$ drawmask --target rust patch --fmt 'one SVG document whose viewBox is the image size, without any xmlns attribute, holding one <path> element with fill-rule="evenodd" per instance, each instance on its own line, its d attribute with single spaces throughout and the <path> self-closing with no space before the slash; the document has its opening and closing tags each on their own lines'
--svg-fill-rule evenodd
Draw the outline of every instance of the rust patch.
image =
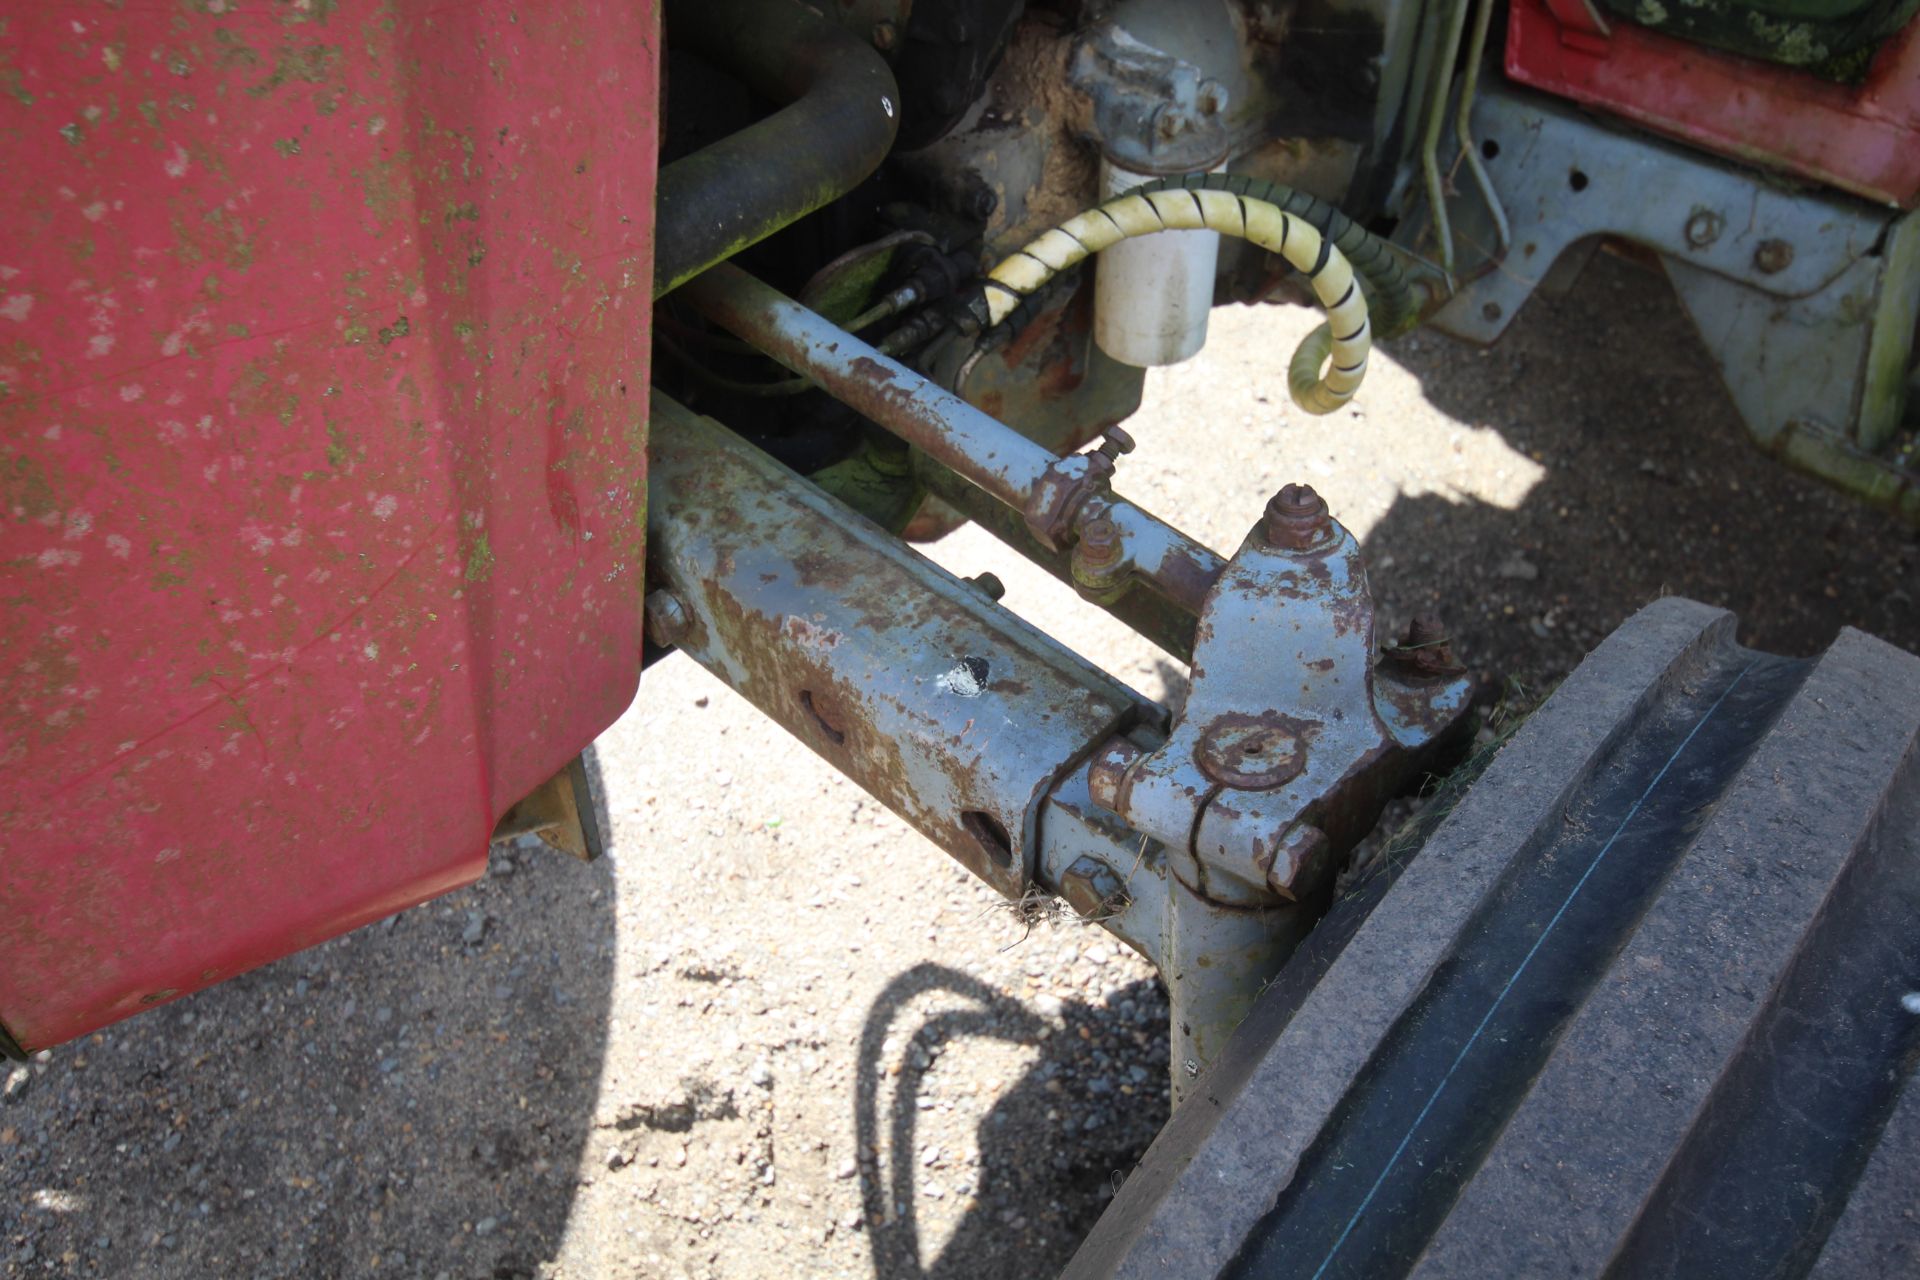
<svg viewBox="0 0 1920 1280">
<path fill-rule="evenodd" d="M 1217 561 L 1204 563 L 1188 549 L 1178 547 L 1164 559 L 1154 581 L 1169 598 L 1189 612 L 1197 616 L 1203 613 L 1205 601 L 1219 579 L 1222 569 Z"/>
<path fill-rule="evenodd" d="M 1194 747 L 1195 760 L 1204 774 L 1224 786 L 1245 791 L 1266 791 L 1287 783 L 1306 770 L 1311 745 L 1325 727 L 1318 721 L 1270 711 L 1261 714 L 1227 713 L 1212 719 Z M 1224 792 L 1213 802 L 1217 808 L 1230 802 L 1231 792 Z"/>
<path fill-rule="evenodd" d="M 875 386 L 885 386 L 893 383 L 896 375 L 894 369 L 884 362 L 868 356 L 859 356 L 850 361 L 849 370 L 857 376 L 870 380 Z"/>
<path fill-rule="evenodd" d="M 844 713 L 835 700 L 829 695 L 816 696 L 811 689 L 802 689 L 798 695 L 802 709 L 832 746 L 844 745 L 846 738 L 846 719 Z"/>
<path fill-rule="evenodd" d="M 1061 336 L 1060 329 L 1061 310 L 1041 314 L 1030 323 L 1005 347 L 1004 358 L 1008 364 L 1024 364 L 1029 357 Z"/>
<path fill-rule="evenodd" d="M 845 587 L 851 584 L 849 569 L 845 562 L 830 554 L 819 551 L 808 551 L 795 556 L 792 562 L 796 571 L 796 580 L 801 586 L 812 586 Z M 763 575 L 763 580 L 772 581 L 777 579 L 777 575 Z"/>
<path fill-rule="evenodd" d="M 1402 725 L 1417 728 L 1428 734 L 1437 734 L 1448 728 L 1456 716 L 1441 704 L 1441 695 L 1450 693 L 1460 672 L 1421 677 L 1406 682 L 1385 672 L 1376 672 L 1375 697 L 1391 707 Z"/>
</svg>

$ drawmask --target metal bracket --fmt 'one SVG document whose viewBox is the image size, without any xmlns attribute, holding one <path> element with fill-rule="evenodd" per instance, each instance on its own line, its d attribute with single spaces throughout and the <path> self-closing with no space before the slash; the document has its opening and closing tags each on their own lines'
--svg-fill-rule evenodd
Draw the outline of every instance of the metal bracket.
<svg viewBox="0 0 1920 1280">
<path fill-rule="evenodd" d="M 1920 306 L 1920 216 L 1855 200 L 1786 189 L 1757 173 L 1593 121 L 1577 109 L 1509 89 L 1488 87 L 1473 108 L 1473 120 L 1496 190 L 1513 217 L 1511 249 L 1499 256 L 1490 215 L 1480 200 L 1462 195 L 1448 202 L 1470 273 L 1478 270 L 1431 319 L 1436 329 L 1473 342 L 1496 341 L 1562 257 L 1596 236 L 1616 237 L 1655 250 L 1756 442 L 1792 463 L 1920 523 L 1920 478 L 1894 458 Z"/>
<path fill-rule="evenodd" d="M 583 861 L 591 862 L 605 853 L 606 843 L 600 829 L 589 782 L 584 755 L 574 757 L 565 768 L 503 814 L 490 839 L 498 841 L 528 834 L 537 835 L 544 844 Z"/>
<path fill-rule="evenodd" d="M 1480 91 L 1471 118 L 1497 191 L 1512 219 L 1513 247 L 1496 271 L 1497 236 L 1477 196 L 1450 200 L 1452 218 L 1464 250 L 1461 273 L 1485 269 L 1433 317 L 1436 328 L 1483 344 L 1499 337 L 1561 253 L 1584 238 L 1609 234 L 1646 246 L 1685 264 L 1776 298 L 1799 299 L 1818 294 L 1875 253 L 1895 213 L 1850 199 L 1814 196 L 1780 187 L 1749 171 L 1726 166 L 1671 144 L 1609 128 L 1571 107 L 1491 84 Z"/>
<path fill-rule="evenodd" d="M 1111 17 L 1090 28 L 1075 44 L 1068 71 L 1069 83 L 1089 100 L 1090 129 L 1110 161 L 1136 173 L 1176 174 L 1204 171 L 1224 162 L 1231 142 L 1226 124 L 1228 89 L 1200 68 L 1145 43 Z"/>
<path fill-rule="evenodd" d="M 1075 518 L 1089 498 L 1102 490 L 1114 474 L 1115 468 L 1111 458 L 1097 452 L 1069 454 L 1048 465 L 1034 486 L 1024 514 L 1027 527 L 1048 550 L 1060 551 L 1070 544 Z"/>
<path fill-rule="evenodd" d="M 1331 876 L 1335 855 L 1369 830 L 1386 795 L 1459 725 L 1470 703 L 1471 683 L 1458 669 L 1418 671 L 1398 661 L 1376 671 L 1373 610 L 1358 545 L 1308 486 L 1287 486 L 1269 505 L 1265 519 L 1248 535 L 1205 603 L 1196 636 L 1191 687 L 1183 714 L 1164 745 L 1148 754 L 1114 743 L 1095 761 L 1092 793 L 1122 818 L 1166 845 L 1173 869 L 1187 885 L 1217 902 L 1258 903 L 1272 894 L 1292 901 L 1317 891 Z"/>
</svg>

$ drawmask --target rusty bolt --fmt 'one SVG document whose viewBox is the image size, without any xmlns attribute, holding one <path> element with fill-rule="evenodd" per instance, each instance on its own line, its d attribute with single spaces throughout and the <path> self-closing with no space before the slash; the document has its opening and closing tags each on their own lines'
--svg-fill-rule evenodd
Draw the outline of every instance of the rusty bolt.
<svg viewBox="0 0 1920 1280">
<path fill-rule="evenodd" d="M 1306 769 L 1311 739 L 1318 730 L 1318 723 L 1269 712 L 1262 715 L 1228 712 L 1215 717 L 1203 731 L 1193 753 L 1196 762 L 1209 779 L 1235 789 L 1263 790 L 1289 782 Z"/>
<path fill-rule="evenodd" d="M 1387 645 L 1383 652 L 1383 660 L 1397 665 L 1403 672 L 1418 676 L 1450 676 L 1459 674 L 1462 670 L 1450 646 L 1450 636 L 1444 624 L 1436 615 L 1424 614 L 1412 619 L 1403 639 L 1396 645 Z"/>
<path fill-rule="evenodd" d="M 1224 110 L 1227 104 L 1227 94 L 1225 88 L 1216 81 L 1208 80 L 1202 82 L 1198 91 L 1197 105 L 1202 115 L 1210 117 L 1217 115 Z"/>
<path fill-rule="evenodd" d="M 1129 739 L 1117 737 L 1110 740 L 1102 747 L 1089 766 L 1088 781 L 1090 796 L 1095 804 L 1117 815 L 1121 814 L 1121 792 L 1127 775 L 1143 755 L 1142 749 Z"/>
<path fill-rule="evenodd" d="M 1763 274 L 1774 274 L 1784 270 L 1792 264 L 1795 255 L 1793 246 L 1788 242 L 1778 239 L 1769 239 L 1762 242 L 1756 248 L 1753 260 L 1755 268 Z"/>
<path fill-rule="evenodd" d="M 1120 456 L 1132 453 L 1137 445 L 1130 434 L 1115 425 L 1104 432 L 1104 439 L 1097 452 L 1116 462 Z"/>
<path fill-rule="evenodd" d="M 1060 894 L 1081 918 L 1097 921 L 1108 920 L 1125 911 L 1130 904 L 1130 898 L 1118 874 L 1104 861 L 1089 855 L 1082 856 L 1069 865 L 1061 877 Z"/>
<path fill-rule="evenodd" d="M 1718 240 L 1724 225 L 1724 219 L 1716 212 L 1705 209 L 1696 209 L 1685 223 L 1685 237 L 1689 245 L 1696 249 L 1704 249 Z"/>
<path fill-rule="evenodd" d="M 656 590 L 646 595 L 643 606 L 646 635 L 656 646 L 663 648 L 672 647 L 683 639 L 689 628 L 691 619 L 682 602 L 668 590 Z"/>
<path fill-rule="evenodd" d="M 1076 558 L 1089 567 L 1107 566 L 1117 561 L 1122 553 L 1123 543 L 1119 528 L 1112 520 L 1104 516 L 1096 516 L 1080 527 Z"/>
<path fill-rule="evenodd" d="M 1422 614 L 1414 617 L 1410 622 L 1405 642 L 1407 647 L 1412 648 L 1445 643 L 1448 638 L 1444 626 L 1435 614 Z"/>
<path fill-rule="evenodd" d="M 1271 548 L 1282 550 L 1307 550 L 1325 540 L 1332 527 L 1325 502 L 1310 485 L 1288 484 L 1269 500 L 1261 527 L 1261 539 Z"/>
<path fill-rule="evenodd" d="M 883 20 L 875 23 L 871 33 L 871 39 L 874 46 L 881 51 L 888 51 L 894 48 L 897 42 L 898 32 L 894 22 Z"/>
<path fill-rule="evenodd" d="M 866 463 L 882 475 L 892 477 L 903 477 L 912 474 L 912 460 L 910 450 L 901 447 L 875 445 L 868 448 L 863 456 Z"/>
<path fill-rule="evenodd" d="M 1070 571 L 1073 582 L 1083 595 L 1097 602 L 1108 603 L 1118 598 L 1127 588 L 1133 568 L 1122 531 L 1106 516 L 1094 516 L 1079 527 L 1079 538 L 1070 560 Z"/>
<path fill-rule="evenodd" d="M 1003 582 L 990 572 L 983 572 L 967 580 L 970 584 L 989 600 L 997 602 L 1005 596 L 1006 588 Z"/>
<path fill-rule="evenodd" d="M 1450 647 L 1450 636 L 1444 624 L 1436 615 L 1424 614 L 1412 618 L 1401 646 L 1392 655 L 1416 672 L 1423 675 L 1457 674 L 1460 667 Z"/>
<path fill-rule="evenodd" d="M 1188 129 L 1193 123 L 1185 111 L 1177 105 L 1168 104 L 1163 106 L 1155 113 L 1154 122 L 1158 136 L 1164 140 L 1173 140 Z"/>
<path fill-rule="evenodd" d="M 1330 869 L 1331 845 L 1325 833 L 1310 824 L 1295 822 L 1280 835 L 1271 858 L 1261 854 L 1258 860 L 1265 869 L 1268 886 L 1283 899 L 1293 901 L 1316 888 Z"/>
</svg>

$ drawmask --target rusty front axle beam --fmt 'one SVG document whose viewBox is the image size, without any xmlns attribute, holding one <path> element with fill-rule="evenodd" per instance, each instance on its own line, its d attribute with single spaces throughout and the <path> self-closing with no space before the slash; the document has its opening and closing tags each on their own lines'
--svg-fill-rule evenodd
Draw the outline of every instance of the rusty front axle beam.
<svg viewBox="0 0 1920 1280">
<path fill-rule="evenodd" d="M 1382 806 L 1456 742 L 1472 689 L 1441 643 L 1380 663 L 1360 547 L 1308 486 L 1282 488 L 1229 561 L 1110 492 L 1123 432 L 1096 451 L 1060 456 L 727 263 L 684 287 L 694 308 L 913 446 L 930 489 L 974 491 L 960 506 L 1094 601 L 1194 664 L 1188 698 L 1177 721 L 728 432 L 655 395 L 649 579 L 675 596 L 676 642 L 992 885 L 1017 898 L 1033 885 L 1060 895 L 1157 963 L 1172 994 L 1175 1097 L 1219 1050 L 1253 994 L 1314 919 L 1343 856 L 1377 820 Z"/>
<path fill-rule="evenodd" d="M 1166 739 L 1166 712 L 875 526 L 729 431 L 656 392 L 653 403 L 649 508 L 649 625 L 1004 895 L 1021 900 L 1034 891 L 1062 896 L 1084 918 L 1109 930 L 1160 967 L 1170 991 L 1175 1097 L 1220 1050 L 1252 998 L 1313 920 L 1309 910 L 1280 900 L 1230 904 L 1212 901 L 1178 876 L 1165 848 L 1092 800 L 1091 766 L 1117 738 L 1149 753 Z"/>
</svg>

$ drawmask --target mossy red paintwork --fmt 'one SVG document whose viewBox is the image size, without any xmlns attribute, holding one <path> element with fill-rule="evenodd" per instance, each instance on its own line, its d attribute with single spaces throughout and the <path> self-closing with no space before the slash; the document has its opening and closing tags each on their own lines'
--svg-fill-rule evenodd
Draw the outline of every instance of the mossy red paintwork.
<svg viewBox="0 0 1920 1280">
<path fill-rule="evenodd" d="M 479 875 L 494 819 L 586 745 L 631 700 L 639 669 L 658 24 L 648 0 L 373 4 L 339 0 L 191 0 L 126 8 L 48 1 L 0 15 L 0 860 L 0 1022 L 27 1049 L 54 1043 L 457 886 Z"/>
<path fill-rule="evenodd" d="M 1920 20 L 1910 19 L 1875 50 L 1858 84 L 1835 83 L 1806 71 L 1724 52 L 1629 22 L 1596 23 L 1593 13 L 1575 7 L 1557 10 L 1551 0 L 1514 0 L 1509 11 L 1504 70 L 1513 81 L 1620 115 L 1650 129 L 1727 156 L 1828 184 L 1880 203 L 1910 208 L 1920 204 Z M 1791 35 L 1795 23 L 1778 15 L 1770 22 L 1757 6 L 1748 11 L 1756 27 Z M 1578 16 L 1575 25 L 1563 25 L 1559 12 Z"/>
</svg>

